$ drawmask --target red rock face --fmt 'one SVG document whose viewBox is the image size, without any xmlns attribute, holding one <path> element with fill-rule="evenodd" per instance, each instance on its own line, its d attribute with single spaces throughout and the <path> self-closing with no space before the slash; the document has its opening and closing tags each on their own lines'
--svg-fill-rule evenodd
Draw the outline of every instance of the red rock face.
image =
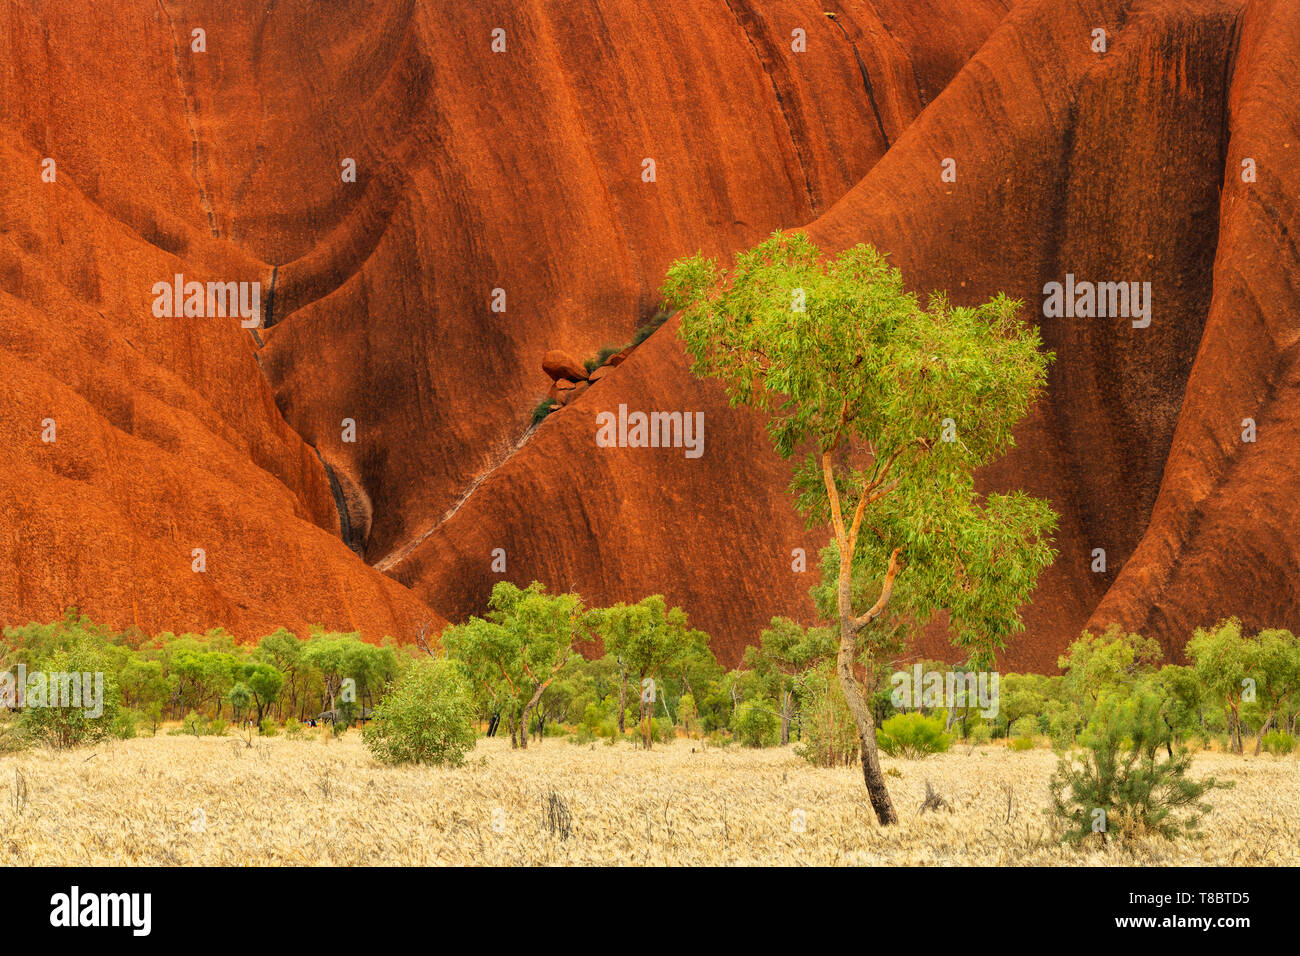
<svg viewBox="0 0 1300 956">
<path fill-rule="evenodd" d="M 1300 201 L 1300 111 L 1293 91 L 1300 66 L 1300 7 L 1276 2 L 1249 5 L 1241 15 L 1226 114 L 1227 133 L 1211 301 L 1154 507 L 1131 558 L 1090 618 L 1094 627 L 1112 619 L 1156 636 L 1170 649 L 1193 628 L 1235 613 L 1251 626 L 1297 626 L 1297 578 L 1300 568 L 1300 527 L 1295 519 L 1296 462 L 1300 449 L 1300 416 L 1295 405 L 1300 376 L 1295 345 L 1300 334 L 1300 291 L 1295 230 Z M 1249 162 L 1258 170 L 1255 183 L 1242 182 Z M 1253 422 L 1256 441 L 1242 440 Z"/>
<path fill-rule="evenodd" d="M 655 312 L 664 269 L 681 254 L 731 255 L 777 228 L 805 227 L 828 252 L 865 240 L 887 250 L 913 286 L 972 302 L 1002 290 L 1021 298 L 1057 356 L 1047 398 L 984 484 L 1046 495 L 1062 515 L 1059 550 L 1005 664 L 1046 670 L 1081 627 L 1118 619 L 1178 648 L 1194 626 L 1236 612 L 1252 623 L 1296 624 L 1297 541 L 1284 504 L 1297 430 L 1285 410 L 1295 309 L 1291 240 L 1297 13 L 1281 0 L 897 0 L 742 0 L 465 3 L 345 2 L 324 16 L 306 2 L 18 4 L 0 27 L 0 229 L 0 432 L 11 463 L 0 475 L 0 622 L 52 617 L 70 603 L 113 625 L 181 629 L 223 624 L 242 634 L 319 622 L 379 636 L 483 610 L 500 548 L 511 580 L 577 588 L 591 604 L 661 593 L 686 608 L 730 664 L 773 614 L 806 618 L 825 529 L 806 530 L 785 490 L 790 468 L 771 453 L 762 422 L 689 373 L 672 320 L 532 430 L 529 417 L 553 384 L 542 357 L 560 351 L 580 363 L 603 346 L 622 347 Z M 179 272 L 191 280 L 261 282 L 264 325 L 254 336 L 234 319 L 154 319 L 152 285 Z M 1083 280 L 1151 282 L 1152 321 L 1044 318 L 1042 287 L 1070 273 Z M 627 410 L 704 413 L 704 452 L 598 446 L 597 414 Z M 1239 181 L 1244 157 L 1257 159 L 1258 183 Z M 932 627 L 921 650 L 941 653 L 945 635 Z M 1245 417 L 1258 422 L 1258 442 L 1239 442 Z M 57 159 L 57 182 L 41 182 L 42 158 Z M 41 442 L 43 419 L 56 419 L 57 442 Z M 1106 53 L 1091 50 L 1097 27 L 1109 31 Z M 192 549 L 202 547 L 209 570 L 192 572 Z M 1092 572 L 1095 548 L 1106 550 L 1108 571 Z"/>
<path fill-rule="evenodd" d="M 1019 487 L 1051 501 L 1061 516 L 1056 563 L 1044 574 L 1020 635 L 1006 657 L 1010 666 L 1052 670 L 1060 650 L 1088 624 L 1103 625 L 1092 613 L 1130 560 L 1151 516 L 1211 303 L 1221 187 L 1229 144 L 1227 109 L 1240 2 L 1028 4 L 1019 5 L 967 66 L 865 180 L 808 231 L 830 250 L 867 239 L 888 252 L 917 290 L 946 289 L 958 303 L 974 303 L 1002 290 L 1026 302 L 1026 319 L 1039 323 L 1047 346 L 1056 353 L 1045 401 L 1018 433 L 1016 449 L 984 474 L 985 488 Z M 1043 287 L 1070 274 L 1082 280 L 1151 282 L 1154 306 L 1149 327 L 1137 328 L 1126 318 L 1046 318 Z M 944 653 L 946 636 L 932 628 L 922 643 L 928 653 Z M 936 172 L 947 157 L 956 159 L 957 182 L 945 184 Z M 1100 27 L 1109 33 L 1105 55 L 1091 51 L 1092 31 Z M 1179 648 L 1191 631 L 1150 634 Z M 1095 549 L 1105 550 L 1106 572 L 1094 571 Z"/>
<path fill-rule="evenodd" d="M 342 542 L 328 475 L 315 451 L 284 421 L 260 364 L 256 340 L 232 318 L 155 318 L 153 285 L 181 273 L 190 281 L 262 282 L 266 291 L 271 269 L 241 244 L 228 206 L 248 168 L 226 166 L 212 150 L 256 133 L 255 91 L 227 118 L 212 110 L 203 70 L 213 64 L 176 50 L 190 32 L 155 4 L 68 4 L 14 5 L 0 29 L 0 196 L 0 435 L 6 458 L 0 477 L 0 625 L 49 620 L 73 604 L 103 623 L 153 632 L 223 626 L 246 639 L 285 625 L 305 633 L 310 624 L 402 637 L 422 620 L 443 620 L 408 591 L 361 562 Z M 213 4 L 211 25 L 234 15 Z M 55 161 L 53 182 L 43 179 L 46 157 Z M 221 31 L 209 25 L 211 51 Z"/>
</svg>

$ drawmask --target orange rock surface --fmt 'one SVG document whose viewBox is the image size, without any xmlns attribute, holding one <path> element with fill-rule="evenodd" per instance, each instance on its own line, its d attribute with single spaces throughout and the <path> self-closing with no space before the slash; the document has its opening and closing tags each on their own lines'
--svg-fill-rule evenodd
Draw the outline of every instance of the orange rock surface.
<svg viewBox="0 0 1300 956">
<path fill-rule="evenodd" d="M 485 3 L 352 0 L 323 13 L 307 3 L 18 1 L 0 33 L 0 437 L 10 465 L 0 473 L 0 624 L 55 616 L 69 603 L 110 624 L 156 630 L 225 625 L 242 636 L 318 622 L 382 637 L 483 610 L 500 548 L 511 580 L 577 588 L 594 605 L 659 592 L 687 609 L 729 664 L 775 613 L 807 619 L 824 529 L 806 530 L 785 490 L 790 468 L 771 453 L 761 421 L 689 374 L 672 320 L 534 430 L 529 418 L 552 384 L 541 358 L 555 349 L 580 360 L 625 342 L 655 313 L 664 269 L 681 254 L 731 255 L 777 228 L 805 227 L 828 252 L 864 240 L 887 250 L 915 288 L 974 302 L 1001 290 L 1021 298 L 1057 356 L 1047 397 L 984 483 L 1048 496 L 1062 516 L 1057 564 L 1046 574 L 1005 665 L 1046 670 L 1078 630 L 1117 619 L 1178 649 L 1193 627 L 1235 612 L 1252 624 L 1300 625 L 1295 588 L 1300 541 L 1286 510 L 1298 426 L 1286 408 L 1295 379 L 1295 83 L 1300 11 L 1284 0 L 681 0 L 517 0 Z M 1066 277 L 1153 283 L 1153 322 L 1043 318 L 1042 287 Z M 249 332 L 234 318 L 154 318 L 152 285 L 178 274 L 197 281 L 260 282 L 263 327 Z M 705 452 L 596 447 L 595 415 L 619 408 L 705 413 Z M 934 626 L 920 650 L 941 654 L 945 636 Z M 1241 183 L 1240 161 L 1257 160 L 1258 182 Z M 1240 443 L 1242 419 L 1258 422 L 1258 442 Z M 57 182 L 41 181 L 44 158 L 57 161 Z M 206 550 L 207 571 L 191 571 L 193 548 Z M 1107 572 L 1092 572 L 1095 548 L 1106 550 Z M 1107 52 L 1092 50 L 1095 29 L 1107 29 Z M 44 419 L 56 421 L 57 441 L 41 441 Z"/>
</svg>

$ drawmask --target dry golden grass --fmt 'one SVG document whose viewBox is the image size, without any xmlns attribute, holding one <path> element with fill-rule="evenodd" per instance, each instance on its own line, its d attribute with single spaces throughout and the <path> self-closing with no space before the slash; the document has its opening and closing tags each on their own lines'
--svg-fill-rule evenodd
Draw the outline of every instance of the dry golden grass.
<svg viewBox="0 0 1300 956">
<path fill-rule="evenodd" d="M 506 740 L 482 740 L 463 769 L 388 768 L 373 762 L 355 731 L 340 739 L 255 739 L 251 749 L 235 738 L 144 737 L 71 752 L 29 751 L 0 757 L 0 865 L 735 864 L 1296 865 L 1300 858 L 1300 759 L 1198 754 L 1193 771 L 1236 781 L 1234 790 L 1213 791 L 1203 839 L 1170 844 L 1154 838 L 1125 849 L 1076 851 L 1052 844 L 1043 811 L 1056 758 L 1047 750 L 1011 753 L 1000 747 L 956 751 L 918 762 L 885 759 L 889 783 L 902 820 L 896 828 L 877 827 L 856 769 L 816 770 L 788 750 L 707 749 L 687 739 L 643 753 L 626 743 L 576 746 L 557 738 L 512 753 Z M 550 834 L 542 821 L 552 789 L 565 800 L 573 822 L 568 840 Z M 955 806 L 955 812 L 919 813 L 927 780 Z M 804 812 L 806 831 L 791 827 L 795 810 Z"/>
</svg>

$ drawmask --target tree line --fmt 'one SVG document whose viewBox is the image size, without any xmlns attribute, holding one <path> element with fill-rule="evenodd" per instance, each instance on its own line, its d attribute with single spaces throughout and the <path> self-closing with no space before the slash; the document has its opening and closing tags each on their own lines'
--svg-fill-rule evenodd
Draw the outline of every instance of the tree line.
<svg viewBox="0 0 1300 956">
<path fill-rule="evenodd" d="M 836 630 L 775 617 L 734 670 L 718 664 L 705 633 L 690 626 L 687 614 L 658 595 L 605 608 L 588 608 L 576 593 L 551 594 L 537 581 L 524 588 L 502 581 L 493 590 L 486 615 L 447 628 L 436 642 L 368 644 L 355 634 L 314 631 L 305 640 L 282 628 L 250 644 L 239 644 L 225 631 L 148 637 L 134 630 L 112 631 L 71 609 L 60 621 L 7 628 L 1 648 L 5 670 L 102 672 L 105 676 L 104 714 L 91 721 L 79 713 L 32 709 L 28 720 L 61 740 L 158 730 L 164 721 L 196 721 L 204 727 L 248 720 L 266 733 L 329 713 L 341 729 L 372 712 L 415 663 L 436 657 L 457 671 L 451 690 L 465 697 L 460 707 L 475 733 L 508 736 L 515 748 L 551 736 L 571 736 L 575 742 L 631 740 L 646 748 L 682 737 L 759 747 L 794 744 L 803 756 L 822 767 L 847 764 L 860 759 L 856 722 L 837 678 L 839 644 Z M 1164 663 L 1158 643 L 1114 627 L 1103 635 L 1084 634 L 1059 658 L 1060 675 L 1001 674 L 995 714 L 987 717 L 978 701 L 918 700 L 899 706 L 890 676 L 919 662 L 897 658 L 862 674 L 866 703 L 878 728 L 908 712 L 938 723 L 931 731 L 917 723 L 910 732 L 979 742 L 1043 740 L 1062 752 L 1076 745 L 1104 700 L 1150 699 L 1167 747 L 1194 742 L 1242 754 L 1253 737 L 1253 751 L 1290 752 L 1300 725 L 1300 639 L 1280 628 L 1250 633 L 1234 618 L 1191 635 L 1185 664 Z M 925 675 L 964 674 L 967 666 L 921 660 Z"/>
</svg>

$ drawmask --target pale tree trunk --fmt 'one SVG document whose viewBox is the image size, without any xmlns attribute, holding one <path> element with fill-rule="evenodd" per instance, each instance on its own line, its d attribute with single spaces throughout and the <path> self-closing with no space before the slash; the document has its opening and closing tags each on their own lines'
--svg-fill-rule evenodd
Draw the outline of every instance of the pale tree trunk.
<svg viewBox="0 0 1300 956">
<path fill-rule="evenodd" d="M 521 748 L 526 749 L 528 742 L 530 716 L 544 693 L 559 672 L 567 662 L 572 649 L 574 622 L 572 618 L 570 623 L 571 629 L 569 643 L 552 667 L 549 676 L 540 682 L 528 701 L 523 707 L 519 734 Z M 535 679 L 525 659 L 523 663 L 523 668 L 529 679 Z M 542 734 L 543 721 L 539 720 L 538 740 L 540 741 Z"/>
<path fill-rule="evenodd" d="M 640 702 L 640 727 L 643 743 L 646 750 L 651 749 L 652 743 L 652 706 L 647 708 L 647 703 L 642 695 L 644 694 L 644 689 L 639 696 Z"/>
<path fill-rule="evenodd" d="M 555 672 L 563 665 L 563 660 L 548 678 L 539 685 L 523 709 L 521 739 L 522 737 L 522 747 L 526 749 L 527 744 L 529 721 L 532 712 L 543 694 L 553 680 Z M 539 740 L 541 727 L 539 722 Z"/>
<path fill-rule="evenodd" d="M 851 610 L 851 564 L 842 557 L 838 599 L 841 630 L 841 638 L 837 661 L 837 671 L 845 698 L 855 723 L 860 742 L 860 753 L 864 782 L 879 822 L 883 825 L 898 823 L 898 819 L 884 779 L 879 759 L 875 730 L 875 722 L 862 687 L 853 671 L 857 642 L 857 632 Z"/>
<path fill-rule="evenodd" d="M 1257 739 L 1254 751 L 1254 756 L 1259 756 L 1261 749 L 1263 736 L 1267 733 L 1274 722 L 1275 716 L 1275 712 L 1269 714 L 1269 716 L 1258 732 Z"/>
<path fill-rule="evenodd" d="M 792 694 L 786 690 L 782 690 L 781 695 L 781 746 L 789 745 L 790 739 L 790 733 L 791 719 L 790 715 L 792 698 Z"/>
<path fill-rule="evenodd" d="M 620 675 L 618 726 L 619 734 L 622 735 L 626 732 L 625 724 L 627 683 L 625 666 L 621 657 L 618 660 Z"/>
<path fill-rule="evenodd" d="M 891 554 L 881 593 L 874 606 L 860 618 L 853 617 L 851 591 L 853 557 L 865 507 L 897 487 L 897 482 L 881 486 L 898 452 L 889 461 L 876 480 L 865 488 L 856 508 L 851 527 L 846 528 L 834 478 L 831 451 L 822 454 L 823 476 L 828 495 L 840 558 L 837 600 L 841 634 L 837 660 L 837 674 L 860 740 L 860 755 L 865 785 L 878 820 L 883 825 L 896 824 L 898 818 L 883 777 L 875 734 L 875 722 L 869 706 L 866 693 L 853 671 L 857 652 L 857 634 L 879 617 L 890 599 L 894 580 L 899 570 L 900 549 L 896 548 Z M 875 662 L 868 660 L 869 669 Z"/>
</svg>

